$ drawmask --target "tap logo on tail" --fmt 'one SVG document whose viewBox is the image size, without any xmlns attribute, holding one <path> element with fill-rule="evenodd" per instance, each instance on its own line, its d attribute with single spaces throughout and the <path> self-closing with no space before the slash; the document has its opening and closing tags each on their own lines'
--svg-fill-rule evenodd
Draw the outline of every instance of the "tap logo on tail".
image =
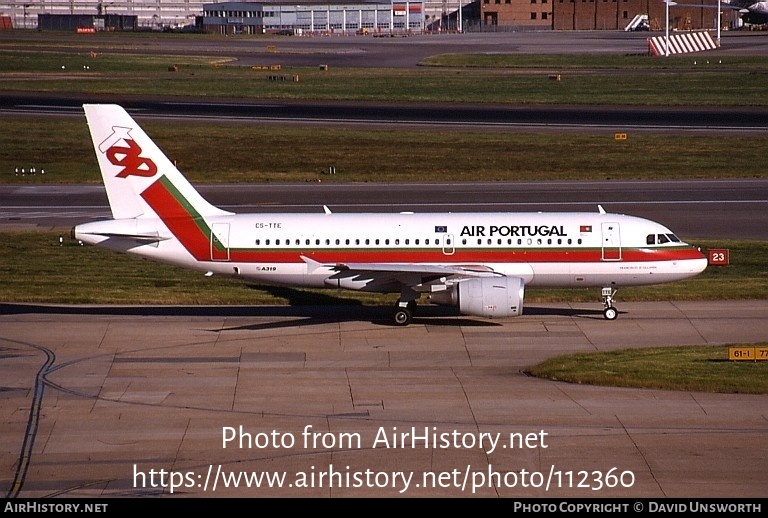
<svg viewBox="0 0 768 518">
<path fill-rule="evenodd" d="M 149 158 L 141 157 L 142 149 L 130 135 L 132 128 L 117 127 L 113 127 L 113 133 L 99 144 L 98 149 L 105 154 L 110 163 L 123 169 L 116 176 L 120 178 L 125 178 L 129 176 L 151 177 L 155 175 L 157 171 L 157 165 Z"/>
</svg>

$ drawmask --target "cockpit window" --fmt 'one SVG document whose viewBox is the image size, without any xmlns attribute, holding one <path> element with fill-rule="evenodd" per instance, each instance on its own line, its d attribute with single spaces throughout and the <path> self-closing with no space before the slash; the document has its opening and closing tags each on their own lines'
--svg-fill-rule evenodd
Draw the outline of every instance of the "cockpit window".
<svg viewBox="0 0 768 518">
<path fill-rule="evenodd" d="M 652 234 L 648 234 L 646 238 L 647 245 L 661 244 L 670 243 L 680 243 L 681 241 L 676 235 L 672 234 L 660 234 L 656 235 Z"/>
</svg>

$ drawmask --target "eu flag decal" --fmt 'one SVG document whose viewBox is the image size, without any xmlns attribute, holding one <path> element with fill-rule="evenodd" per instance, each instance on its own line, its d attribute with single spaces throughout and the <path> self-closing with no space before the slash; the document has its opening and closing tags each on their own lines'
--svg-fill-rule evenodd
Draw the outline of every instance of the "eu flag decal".
<svg viewBox="0 0 768 518">
<path fill-rule="evenodd" d="M 446 233 L 447 231 L 447 226 L 435 226 L 435 233 Z"/>
</svg>

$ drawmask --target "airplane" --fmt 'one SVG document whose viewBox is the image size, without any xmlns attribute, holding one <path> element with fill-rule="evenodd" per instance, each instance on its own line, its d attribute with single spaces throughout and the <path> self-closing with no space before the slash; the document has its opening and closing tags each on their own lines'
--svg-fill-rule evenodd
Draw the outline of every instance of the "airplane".
<svg viewBox="0 0 768 518">
<path fill-rule="evenodd" d="M 720 9 L 720 8 L 738 11 L 741 15 L 741 21 L 746 24 L 760 25 L 768 23 L 768 1 L 744 0 L 721 0 L 719 4 L 690 4 L 680 3 L 670 0 L 667 1 L 670 6 L 700 8 Z"/>
<path fill-rule="evenodd" d="M 425 294 L 432 304 L 454 306 L 461 314 L 494 318 L 522 315 L 525 287 L 600 287 L 605 319 L 612 320 L 619 316 L 613 300 L 618 287 L 667 283 L 695 276 L 707 267 L 707 259 L 699 248 L 682 242 L 667 226 L 639 217 L 607 213 L 599 204 L 596 212 L 544 213 L 333 213 L 326 205 L 316 213 L 237 214 L 218 208 L 204 199 L 122 106 L 112 104 L 84 104 L 84 110 L 111 209 L 112 219 L 77 224 L 70 233 L 75 240 L 214 275 L 232 276 L 260 285 L 341 289 L 400 294 L 393 311 L 393 323 L 402 326 L 411 323 L 418 299 Z"/>
<path fill-rule="evenodd" d="M 745 23 L 758 25 L 768 23 L 768 1 L 742 0 L 722 0 L 722 4 L 727 8 L 738 10 L 742 15 L 741 19 Z"/>
</svg>

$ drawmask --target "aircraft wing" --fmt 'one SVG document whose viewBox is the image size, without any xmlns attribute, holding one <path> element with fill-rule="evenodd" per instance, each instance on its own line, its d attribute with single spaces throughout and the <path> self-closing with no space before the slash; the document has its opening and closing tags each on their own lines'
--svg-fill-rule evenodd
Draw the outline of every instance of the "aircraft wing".
<svg viewBox="0 0 768 518">
<path fill-rule="evenodd" d="M 704 8 L 709 8 L 713 9 L 724 8 L 734 10 L 747 12 L 749 11 L 748 7 L 756 2 L 737 1 L 739 0 L 731 1 L 724 0 L 719 6 L 716 4 L 691 4 L 670 2 L 670 7 L 681 7 Z"/>
<path fill-rule="evenodd" d="M 328 268 L 334 272 L 327 280 L 327 284 L 337 284 L 342 287 L 371 291 L 398 291 L 404 286 L 413 287 L 426 284 L 442 279 L 450 279 L 456 281 L 462 278 L 498 276 L 502 275 L 483 265 L 442 265 L 419 264 L 347 263 L 323 264 L 306 257 L 301 258 L 310 266 L 310 270 L 320 267 Z"/>
</svg>

